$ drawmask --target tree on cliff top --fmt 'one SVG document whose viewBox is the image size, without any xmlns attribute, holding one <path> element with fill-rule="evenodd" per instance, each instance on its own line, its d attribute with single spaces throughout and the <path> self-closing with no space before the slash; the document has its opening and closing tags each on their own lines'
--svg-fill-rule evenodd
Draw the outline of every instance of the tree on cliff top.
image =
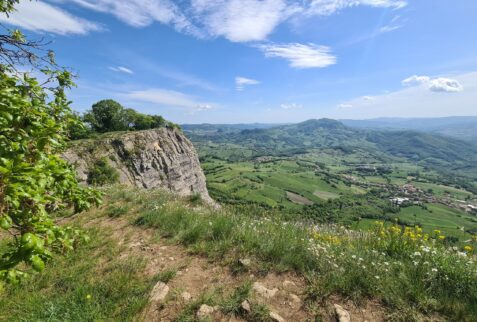
<svg viewBox="0 0 477 322">
<path fill-rule="evenodd" d="M 94 104 L 91 110 L 85 113 L 83 120 L 88 124 L 94 132 L 103 133 L 108 132 L 132 130 L 144 130 L 168 126 L 172 126 L 171 123 L 166 121 L 162 116 L 156 115 L 149 115 L 138 112 L 130 108 L 125 109 L 121 104 L 111 99 L 102 100 Z"/>
</svg>

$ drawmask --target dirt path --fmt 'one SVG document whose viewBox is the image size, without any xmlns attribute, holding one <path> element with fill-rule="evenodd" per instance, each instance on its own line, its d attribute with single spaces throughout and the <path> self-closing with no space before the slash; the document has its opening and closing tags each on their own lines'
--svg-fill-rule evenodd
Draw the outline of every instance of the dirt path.
<svg viewBox="0 0 477 322">
<path fill-rule="evenodd" d="M 144 273 L 152 277 L 164 272 L 175 272 L 174 276 L 164 284 L 158 282 L 158 288 L 153 290 L 151 297 L 157 296 L 160 300 L 152 300 L 137 320 L 144 321 L 176 321 L 181 312 L 205 294 L 221 291 L 225 294 L 230 294 L 233 290 L 247 282 L 252 283 L 253 288 L 248 302 L 253 305 L 263 305 L 276 315 L 269 321 L 315 321 L 316 315 L 321 316 L 322 321 L 337 321 L 336 312 L 333 304 L 338 304 L 351 314 L 351 321 L 382 321 L 384 316 L 382 310 L 378 305 L 368 304 L 366 308 L 357 308 L 349 302 L 337 299 L 333 302 L 325 304 L 311 303 L 307 301 L 305 292 L 307 287 L 305 279 L 292 273 L 259 275 L 252 272 L 233 274 L 229 267 L 219 265 L 199 256 L 191 255 L 184 247 L 172 244 L 169 240 L 160 238 L 155 233 L 153 229 L 147 229 L 131 225 L 126 219 L 115 219 L 107 217 L 99 217 L 88 222 L 87 226 L 99 228 L 110 233 L 110 237 L 121 247 L 120 257 L 125 259 L 131 256 L 138 256 L 145 259 L 147 264 Z M 214 321 L 247 321 L 241 318 L 230 315 L 226 316 L 216 307 L 213 312 L 205 315 L 205 320 Z"/>
</svg>

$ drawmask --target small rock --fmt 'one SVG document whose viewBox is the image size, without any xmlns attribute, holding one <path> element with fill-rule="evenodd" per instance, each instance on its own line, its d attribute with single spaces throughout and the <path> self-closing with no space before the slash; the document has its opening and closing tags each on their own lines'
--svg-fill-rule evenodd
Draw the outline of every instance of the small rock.
<svg viewBox="0 0 477 322">
<path fill-rule="evenodd" d="M 241 308 L 245 311 L 249 313 L 251 312 L 251 308 L 250 304 L 248 300 L 244 300 L 241 304 Z"/>
<path fill-rule="evenodd" d="M 267 288 L 262 284 L 258 282 L 255 282 L 253 285 L 253 290 L 259 294 L 260 295 L 266 298 L 271 298 L 275 296 L 278 291 L 278 289 L 277 288 L 269 289 Z"/>
<path fill-rule="evenodd" d="M 164 300 L 167 295 L 169 291 L 169 287 L 164 283 L 162 282 L 158 282 L 154 287 L 152 291 L 151 290 L 150 298 L 151 302 L 160 302 Z"/>
<path fill-rule="evenodd" d="M 182 299 L 186 302 L 189 302 L 192 298 L 191 294 L 188 292 L 183 292 L 181 295 Z"/>
<path fill-rule="evenodd" d="M 272 320 L 276 322 L 285 322 L 285 319 L 284 319 L 278 314 L 274 312 L 270 312 L 270 314 L 269 315 Z"/>
<path fill-rule="evenodd" d="M 174 257 L 169 257 L 170 262 L 171 261 L 174 261 Z"/>
<path fill-rule="evenodd" d="M 197 318 L 205 318 L 209 316 L 214 312 L 214 308 L 205 304 L 203 304 L 199 309 L 196 315 L 197 315 Z"/>
<path fill-rule="evenodd" d="M 335 312 L 339 322 L 350 322 L 350 313 L 344 309 L 340 305 L 336 304 L 334 304 Z"/>
<path fill-rule="evenodd" d="M 251 265 L 251 260 L 247 258 L 243 258 L 245 259 L 239 259 L 239 263 L 244 267 L 249 268 Z"/>
</svg>

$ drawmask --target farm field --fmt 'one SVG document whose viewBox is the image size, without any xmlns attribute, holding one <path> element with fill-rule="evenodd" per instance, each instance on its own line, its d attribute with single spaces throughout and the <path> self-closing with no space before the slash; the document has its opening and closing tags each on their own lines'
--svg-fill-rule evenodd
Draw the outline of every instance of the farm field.
<svg viewBox="0 0 477 322">
<path fill-rule="evenodd" d="M 242 162 L 238 163 L 228 163 L 219 161 L 202 163 L 207 177 L 208 187 L 212 194 L 216 193 L 225 194 L 245 200 L 258 202 L 262 202 L 272 207 L 280 205 L 287 207 L 295 207 L 301 203 L 294 202 L 286 195 L 291 193 L 313 202 L 337 198 L 342 194 L 364 192 L 359 187 L 346 185 L 341 181 L 335 180 L 331 181 L 325 176 L 299 164 L 299 161 L 291 160 L 284 160 L 265 163 Z"/>
</svg>

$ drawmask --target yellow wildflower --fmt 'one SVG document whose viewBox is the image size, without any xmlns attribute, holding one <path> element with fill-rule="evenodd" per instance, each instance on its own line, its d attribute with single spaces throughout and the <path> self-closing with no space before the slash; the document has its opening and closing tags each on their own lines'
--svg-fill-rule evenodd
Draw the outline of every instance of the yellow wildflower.
<svg viewBox="0 0 477 322">
<path fill-rule="evenodd" d="M 444 240 L 445 238 L 445 236 L 441 235 L 438 236 L 439 240 Z"/>
<path fill-rule="evenodd" d="M 473 248 L 471 247 L 473 246 L 467 245 L 463 247 L 464 251 L 469 252 L 471 252 Z"/>
</svg>

